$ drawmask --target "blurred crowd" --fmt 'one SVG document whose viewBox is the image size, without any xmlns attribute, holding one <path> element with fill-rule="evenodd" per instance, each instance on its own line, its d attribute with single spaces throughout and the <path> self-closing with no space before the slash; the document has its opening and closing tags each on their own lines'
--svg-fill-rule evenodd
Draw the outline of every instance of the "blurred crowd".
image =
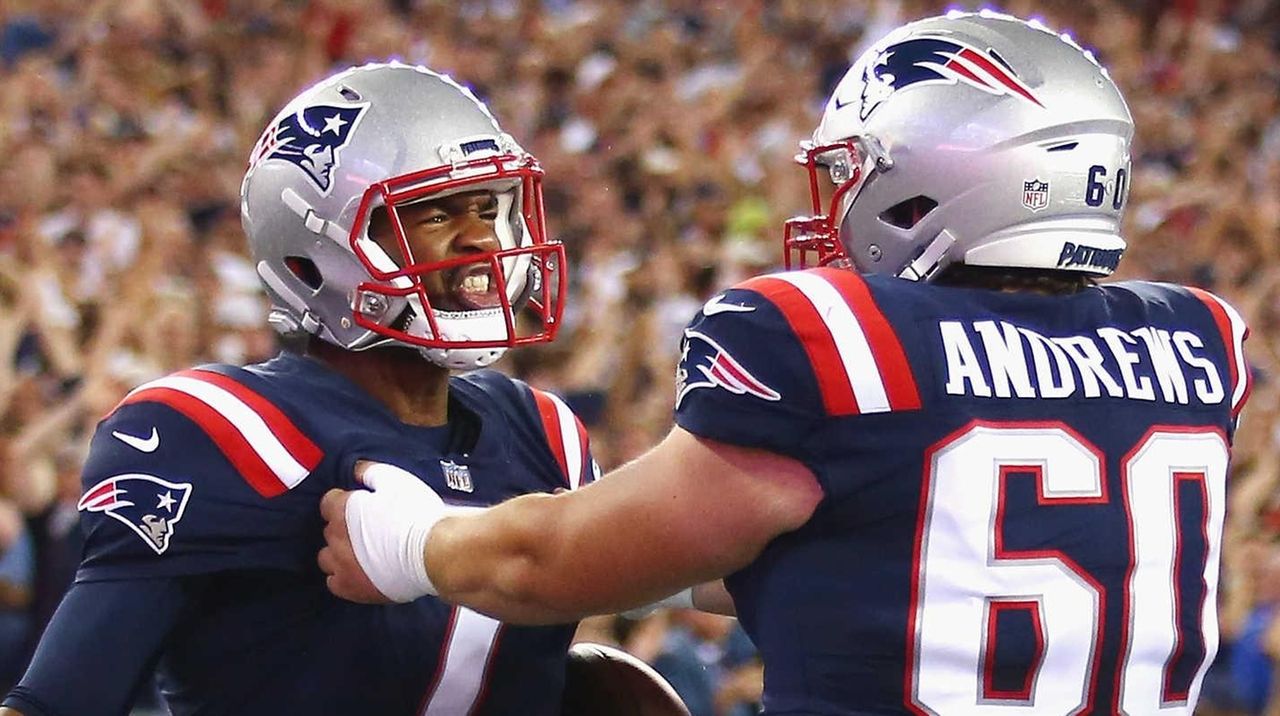
<svg viewBox="0 0 1280 716">
<path fill-rule="evenodd" d="M 0 681 L 12 678 L 76 567 L 78 470 L 93 425 L 131 386 L 206 361 L 252 362 L 278 350 L 240 230 L 237 196 L 249 149 L 273 113 L 296 92 L 342 65 L 394 58 L 451 73 L 489 103 L 505 128 L 544 163 L 550 232 L 568 244 L 572 273 L 570 310 L 562 337 L 555 345 L 512 352 L 501 367 L 568 398 L 590 426 L 595 454 L 606 469 L 633 457 L 669 430 L 679 333 L 684 323 L 717 288 L 779 265 L 782 220 L 807 208 L 807 183 L 790 158 L 815 125 L 824 99 L 863 45 L 904 21 L 975 3 L 910 0 L 5 0 L 0 9 L 0 382 Z M 1205 687 L 1205 713 L 1262 713 L 1267 708 L 1273 661 L 1280 657 L 1280 541 L 1280 254 L 1280 4 L 1266 0 L 1008 0 L 1000 8 L 1071 33 L 1094 50 L 1127 94 L 1138 128 L 1122 275 L 1202 285 L 1233 301 L 1253 326 L 1254 395 L 1237 436 L 1222 601 L 1224 652 Z M 684 693 L 695 715 L 754 713 L 761 675 L 751 647 L 731 620 L 676 611 L 639 621 L 602 617 L 583 624 L 583 638 L 619 643 L 658 666 Z"/>
</svg>

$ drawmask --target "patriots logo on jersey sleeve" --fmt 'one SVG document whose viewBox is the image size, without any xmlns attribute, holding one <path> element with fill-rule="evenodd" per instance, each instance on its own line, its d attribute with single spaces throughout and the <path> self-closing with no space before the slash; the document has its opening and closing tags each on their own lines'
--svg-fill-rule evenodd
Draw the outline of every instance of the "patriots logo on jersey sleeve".
<svg viewBox="0 0 1280 716">
<path fill-rule="evenodd" d="M 156 554 L 162 554 L 168 549 L 175 526 L 182 518 L 193 488 L 190 483 L 173 483 L 151 475 L 141 474 L 123 474 L 102 480 L 87 491 L 78 503 L 79 511 L 102 512 L 126 525 L 143 539 Z"/>
<path fill-rule="evenodd" d="M 355 127 L 369 105 L 363 104 L 345 106 L 329 104 L 308 106 L 286 115 L 264 133 L 254 153 L 254 164 L 262 160 L 281 159 L 294 164 L 304 171 L 321 193 L 327 195 L 331 187 L 334 172 L 340 161 L 339 152 L 348 142 Z"/>
<path fill-rule="evenodd" d="M 678 408 L 688 393 L 699 388 L 721 388 L 738 395 L 750 395 L 768 401 L 778 401 L 782 397 L 778 392 L 755 377 L 712 338 L 696 330 L 685 329 L 681 359 L 676 378 L 676 407 Z"/>
<path fill-rule="evenodd" d="M 1017 96 L 1043 108 L 1042 104 L 1031 91 L 1003 62 L 988 51 L 982 51 L 953 40 L 926 37 L 912 39 L 886 46 L 863 70 L 860 118 L 865 121 L 882 102 L 896 92 L 912 86 L 927 84 L 953 84 L 960 82 L 992 94 Z M 837 99 L 837 109 L 846 105 Z"/>
</svg>

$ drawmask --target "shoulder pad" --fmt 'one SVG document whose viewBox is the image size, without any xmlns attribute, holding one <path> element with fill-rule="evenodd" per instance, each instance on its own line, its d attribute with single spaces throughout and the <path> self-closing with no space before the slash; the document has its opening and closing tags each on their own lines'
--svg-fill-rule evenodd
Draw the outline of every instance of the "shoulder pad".
<svg viewBox="0 0 1280 716">
<path fill-rule="evenodd" d="M 539 417 L 548 443 L 567 481 L 569 489 L 576 489 L 597 477 L 599 470 L 590 454 L 588 433 L 582 422 L 561 398 L 549 392 L 526 386 L 534 399 Z"/>
<path fill-rule="evenodd" d="M 462 386 L 464 390 L 470 388 L 489 396 L 491 401 L 495 395 L 501 400 L 506 401 L 515 399 L 519 392 L 515 386 L 517 381 L 504 373 L 491 369 L 479 369 L 454 375 L 451 384 L 451 388 Z"/>
<path fill-rule="evenodd" d="M 817 382 L 826 413 L 835 416 L 920 409 L 921 400 L 902 342 L 863 278 L 849 270 L 822 268 L 803 271 L 783 272 L 753 278 L 738 285 L 735 289 L 756 293 L 777 309 L 803 347 Z M 723 312 L 725 308 L 714 299 L 703 309 L 703 316 Z"/>
<path fill-rule="evenodd" d="M 78 580 L 113 579 L 202 573 L 230 568 L 272 567 L 294 570 L 314 567 L 312 556 L 298 546 L 311 540 L 303 528 L 316 522 L 315 491 L 287 490 L 265 462 L 281 458 L 251 454 L 258 439 L 241 432 L 229 446 L 226 432 L 244 429 L 243 423 L 218 424 L 227 419 L 191 394 L 209 395 L 170 376 L 139 389 L 98 425 L 81 475 L 82 496 L 78 504 L 85 544 Z M 239 466 L 255 460 L 259 462 L 257 483 Z"/>
<path fill-rule="evenodd" d="M 134 388 L 114 409 L 108 420 L 125 406 L 143 403 L 160 403 L 177 411 L 199 426 L 247 482 L 263 497 L 274 497 L 296 486 L 314 470 L 324 456 L 321 448 L 301 430 L 293 419 L 259 391 L 229 374 L 209 368 L 198 368 L 173 374 Z"/>
<path fill-rule="evenodd" d="M 599 468 L 590 454 L 589 438 L 585 426 L 563 399 L 549 392 L 536 389 L 524 382 L 495 370 L 477 370 L 460 375 L 461 383 L 478 389 L 484 393 L 491 405 L 495 401 L 517 412 L 522 421 L 528 421 L 536 414 L 546 444 L 555 458 L 566 487 L 575 489 L 599 477 Z"/>
<path fill-rule="evenodd" d="M 1245 320 L 1231 304 L 1209 291 L 1192 287 L 1185 288 L 1203 304 L 1212 317 L 1226 350 L 1231 389 L 1231 412 L 1233 417 L 1237 416 L 1247 400 L 1251 387 L 1250 371 L 1245 357 L 1244 344 L 1250 332 Z"/>
</svg>

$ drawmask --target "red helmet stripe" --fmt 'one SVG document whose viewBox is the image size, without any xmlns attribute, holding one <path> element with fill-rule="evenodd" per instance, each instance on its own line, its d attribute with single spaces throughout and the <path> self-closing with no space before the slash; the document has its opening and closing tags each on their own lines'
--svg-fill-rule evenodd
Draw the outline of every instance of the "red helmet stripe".
<svg viewBox="0 0 1280 716">
<path fill-rule="evenodd" d="M 1043 105 L 1020 80 L 1010 74 L 1005 70 L 976 51 L 970 48 L 966 48 L 959 53 L 959 57 L 976 65 L 1010 91 L 1032 102 L 1038 106 L 1043 107 Z"/>
</svg>

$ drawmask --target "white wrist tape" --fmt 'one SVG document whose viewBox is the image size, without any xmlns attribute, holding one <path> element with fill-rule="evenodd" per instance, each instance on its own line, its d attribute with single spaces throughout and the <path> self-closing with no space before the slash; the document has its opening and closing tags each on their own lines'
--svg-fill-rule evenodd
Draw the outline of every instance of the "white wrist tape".
<svg viewBox="0 0 1280 716">
<path fill-rule="evenodd" d="M 628 619 L 635 620 L 646 618 L 660 609 L 673 608 L 694 608 L 692 588 L 687 588 L 655 602 L 622 612 L 622 616 Z"/>
<path fill-rule="evenodd" d="M 680 591 L 661 600 L 656 603 L 660 608 L 695 608 L 692 587 Z"/>
<path fill-rule="evenodd" d="M 425 571 L 424 550 L 431 528 L 448 513 L 445 504 L 432 489 L 411 473 L 390 464 L 374 463 L 365 470 L 362 481 L 370 490 L 356 490 L 346 504 L 346 516 L 352 547 L 358 562 L 375 587 L 387 598 L 401 603 L 437 593 Z"/>
</svg>

